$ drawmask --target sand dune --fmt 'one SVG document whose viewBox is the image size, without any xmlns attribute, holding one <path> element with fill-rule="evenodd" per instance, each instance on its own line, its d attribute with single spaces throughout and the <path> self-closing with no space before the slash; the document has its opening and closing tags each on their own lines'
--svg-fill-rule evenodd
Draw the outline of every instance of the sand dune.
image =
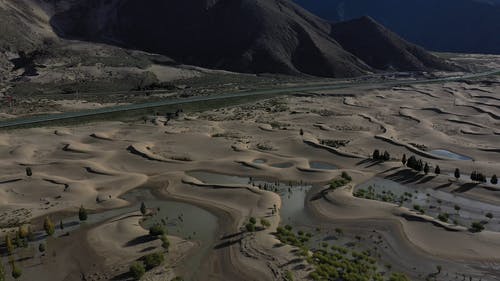
<svg viewBox="0 0 500 281">
<path fill-rule="evenodd" d="M 275 246 L 278 242 L 272 234 L 279 225 L 290 223 L 279 213 L 285 209 L 286 195 L 263 190 L 249 183 L 247 177 L 272 182 L 310 184 L 314 186 L 298 209 L 307 219 L 304 229 L 313 224 L 314 239 L 333 244 L 355 241 L 358 245 L 377 246 L 380 260 L 409 275 L 414 280 L 435 272 L 437 264 L 443 266 L 443 281 L 453 280 L 455 272 L 486 281 L 495 280 L 490 271 L 500 265 L 500 235 L 495 230 L 497 220 L 496 215 L 481 233 L 471 233 L 464 224 L 453 225 L 393 204 L 352 197 L 352 188 L 374 177 L 388 177 L 410 189 L 424 194 L 428 190 L 462 198 L 459 204 L 466 210 L 465 199 L 481 204 L 500 204 L 498 187 L 471 184 L 464 176 L 458 181 L 448 177 L 458 167 L 465 176 L 474 168 L 490 176 L 499 170 L 498 136 L 488 132 L 498 126 L 496 119 L 469 106 L 469 90 L 462 88 L 464 83 L 419 86 L 412 90 L 384 89 L 362 92 L 352 90 L 352 100 L 332 95 L 309 97 L 293 96 L 205 112 L 164 124 L 136 122 L 102 122 L 63 128 L 40 128 L 8 131 L 0 133 L 0 170 L 0 222 L 7 232 L 15 222 L 31 222 L 35 228 L 41 229 L 41 221 L 47 214 L 57 219 L 73 216 L 81 205 L 94 213 L 130 206 L 123 194 L 142 187 L 150 190 L 150 195 L 138 195 L 138 201 L 151 196 L 156 200 L 171 200 L 197 206 L 213 215 L 217 222 L 215 237 L 209 246 L 195 240 L 186 241 L 171 236 L 172 248 L 167 265 L 148 275 L 146 281 L 186 274 L 192 269 L 183 267 L 182 259 L 189 259 L 207 247 L 197 272 L 208 280 L 282 280 L 288 271 L 293 272 L 296 280 L 305 280 L 312 267 L 304 260 L 297 261 L 293 246 Z M 158 241 L 130 246 L 126 243 L 148 232 L 138 224 L 140 217 L 135 212 L 91 224 L 66 236 L 55 238 L 48 248 L 57 250 L 57 257 L 47 257 L 44 264 L 35 266 L 28 261 L 19 261 L 29 279 L 42 271 L 40 281 L 48 280 L 56 262 L 62 267 L 60 280 L 81 280 L 80 270 L 106 280 L 127 270 L 128 264 L 145 253 L 158 249 Z M 440 165 L 441 175 L 406 174 L 399 160 L 403 154 L 416 155 L 432 166 Z M 192 175 L 195 170 L 242 177 L 241 182 L 206 182 Z M 319 192 L 344 170 L 355 180 L 345 189 Z M 253 233 L 244 232 L 250 217 L 269 219 L 269 228 Z M 438 157 L 429 152 L 436 149 L 445 149 L 473 158 L 475 162 Z M 389 152 L 394 160 L 383 162 L 365 160 L 376 149 Z M 346 145 L 338 148 L 322 145 L 320 140 L 347 141 Z M 330 163 L 340 169 L 333 170 L 312 168 L 312 162 Z M 346 235 L 341 239 L 321 240 L 335 235 L 335 228 L 342 228 Z M 444 87 L 452 88 L 453 95 L 443 95 Z M 26 167 L 32 168 L 32 176 L 26 176 Z M 443 203 L 441 212 L 452 212 Z M 279 124 L 281 129 L 272 129 L 271 124 Z M 298 193 L 291 186 L 289 196 Z"/>
</svg>

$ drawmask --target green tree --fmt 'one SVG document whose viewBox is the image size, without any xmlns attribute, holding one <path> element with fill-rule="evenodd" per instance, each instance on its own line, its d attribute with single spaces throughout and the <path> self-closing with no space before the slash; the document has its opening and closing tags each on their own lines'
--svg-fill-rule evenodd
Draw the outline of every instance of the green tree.
<svg viewBox="0 0 500 281">
<path fill-rule="evenodd" d="M 4 266 L 3 268 L 3 264 L 0 260 L 0 281 L 4 281 L 6 280 L 5 271 Z"/>
<path fill-rule="evenodd" d="M 29 177 L 31 177 L 33 173 L 32 174 L 32 169 L 29 167 L 27 167 L 26 170 L 26 175 Z"/>
<path fill-rule="evenodd" d="M 375 160 L 379 160 L 380 158 L 380 151 L 377 149 L 375 149 L 372 155 L 372 158 Z"/>
<path fill-rule="evenodd" d="M 59 226 L 62 231 L 64 229 L 64 225 L 62 220 L 60 220 Z"/>
<path fill-rule="evenodd" d="M 429 163 L 425 163 L 423 170 L 426 175 L 429 173 L 430 169 L 430 168 L 428 164 Z"/>
<path fill-rule="evenodd" d="M 87 210 L 82 206 L 84 205 L 82 205 L 79 210 L 79 220 L 82 221 L 86 221 L 88 217 Z"/>
<path fill-rule="evenodd" d="M 391 157 L 388 151 L 384 151 L 383 158 L 384 161 L 388 161 L 392 158 Z"/>
<path fill-rule="evenodd" d="M 437 165 L 434 172 L 436 175 L 439 175 L 441 172 L 439 165 Z"/>
<path fill-rule="evenodd" d="M 51 217 L 46 217 L 44 221 L 44 229 L 48 236 L 52 236 L 54 233 L 55 232 L 55 228 L 54 224 L 50 218 Z"/>
<path fill-rule="evenodd" d="M 145 269 L 142 263 L 135 263 L 130 266 L 129 271 L 130 275 L 132 276 L 134 280 L 140 280 L 145 273 Z"/>
<path fill-rule="evenodd" d="M 245 226 L 246 230 L 249 232 L 254 232 L 256 228 L 255 229 L 255 224 L 249 223 L 248 222 Z"/>
<path fill-rule="evenodd" d="M 261 221 L 261 225 L 265 228 L 267 228 L 271 226 L 271 223 L 269 222 L 270 221 L 264 218 L 263 218 L 259 221 Z"/>
<path fill-rule="evenodd" d="M 437 271 L 437 274 L 440 274 L 442 270 L 442 266 L 441 265 L 437 265 L 436 267 Z"/>
<path fill-rule="evenodd" d="M 40 253 L 44 253 L 46 251 L 46 247 L 44 243 L 40 243 L 38 249 Z"/>
<path fill-rule="evenodd" d="M 481 222 L 474 222 L 471 224 L 470 231 L 475 233 L 483 231 L 485 227 L 484 226 Z"/>
<path fill-rule="evenodd" d="M 147 210 L 146 206 L 144 202 L 142 202 L 140 207 L 140 211 L 143 216 L 146 214 Z"/>
<path fill-rule="evenodd" d="M 12 263 L 12 272 L 11 274 L 13 278 L 17 280 L 18 279 L 21 277 L 22 273 L 21 269 L 17 267 L 14 263 L 13 261 Z"/>
<path fill-rule="evenodd" d="M 456 168 L 454 174 L 455 178 L 458 180 L 461 176 L 460 169 L 458 168 Z"/>
<path fill-rule="evenodd" d="M 401 161 L 404 167 L 405 166 L 406 166 L 407 161 L 407 157 L 406 154 L 403 154 L 402 160 Z"/>
<path fill-rule="evenodd" d="M 250 217 L 249 221 L 250 223 L 255 225 L 257 221 L 255 217 Z"/>
<path fill-rule="evenodd" d="M 498 184 L 498 179 L 496 174 L 494 174 L 491 178 L 490 182 L 492 182 L 490 183 L 494 185 Z"/>
<path fill-rule="evenodd" d="M 14 250 L 14 247 L 12 241 L 12 240 L 8 234 L 5 237 L 5 242 L 7 251 L 9 255 L 13 255 L 12 254 Z"/>
<path fill-rule="evenodd" d="M 166 236 L 165 234 L 161 236 L 162 248 L 163 248 L 168 251 L 168 250 L 170 246 L 170 242 L 167 236 L 167 234 Z"/>
</svg>

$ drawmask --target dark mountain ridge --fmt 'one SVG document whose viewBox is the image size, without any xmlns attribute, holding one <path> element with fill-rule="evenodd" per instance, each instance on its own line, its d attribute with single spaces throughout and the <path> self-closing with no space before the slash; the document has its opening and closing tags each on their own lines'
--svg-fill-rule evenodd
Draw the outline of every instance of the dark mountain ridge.
<svg viewBox="0 0 500 281">
<path fill-rule="evenodd" d="M 452 70 L 456 68 L 422 49 L 401 39 L 371 19 L 360 25 L 354 22 L 337 25 L 313 15 L 289 0 L 151 0 L 146 3 L 133 0 L 7 0 L 9 7 L 5 11 L 18 9 L 21 4 L 34 9 L 23 9 L 23 15 L 12 15 L 9 34 L 27 34 L 26 39 L 46 43 L 45 36 L 51 37 L 51 41 L 71 39 L 115 45 L 128 49 L 132 49 L 165 55 L 174 59 L 179 63 L 249 73 L 278 73 L 295 75 L 302 74 L 327 77 L 353 77 L 381 70 L 424 71 L 436 69 Z M 9 52 L 32 51 L 56 44 L 38 43 L 28 50 L 15 42 L 25 42 L 17 38 L 9 47 Z M 47 16 L 35 17 L 30 10 L 36 10 L 39 16 L 43 10 Z M 40 28 L 49 35 L 44 35 L 38 31 L 27 31 Z M 353 37 L 343 35 L 342 29 L 346 29 Z M 41 18 L 36 22 L 30 23 L 29 18 Z M 358 46 L 369 46 L 362 50 Z M 392 46 L 386 49 L 380 46 Z M 381 32 L 370 32 L 377 29 Z"/>
<path fill-rule="evenodd" d="M 381 0 L 375 1 L 371 0 L 293 0 L 310 11 L 325 19 L 336 22 L 358 18 L 362 16 L 370 16 L 383 25 L 403 37 L 403 38 L 433 51 L 472 53 L 483 53 L 500 54 L 500 1 L 496 0 Z"/>
<path fill-rule="evenodd" d="M 454 66 L 444 61 L 429 53 L 420 47 L 405 41 L 396 34 L 379 24 L 370 17 L 363 17 L 358 19 L 333 24 L 331 33 L 333 37 L 341 44 L 343 48 L 361 59 L 369 65 L 377 69 L 394 70 L 420 71 L 434 69 L 453 70 Z"/>
</svg>

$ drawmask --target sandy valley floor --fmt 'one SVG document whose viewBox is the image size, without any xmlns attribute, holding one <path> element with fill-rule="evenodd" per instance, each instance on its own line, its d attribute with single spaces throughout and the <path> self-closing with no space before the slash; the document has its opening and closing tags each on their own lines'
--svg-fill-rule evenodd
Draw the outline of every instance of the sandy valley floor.
<svg viewBox="0 0 500 281">
<path fill-rule="evenodd" d="M 71 223 L 80 205 L 92 211 L 90 221 L 64 235 L 66 230 L 57 230 L 55 236 L 47 241 L 47 252 L 43 256 L 34 249 L 37 243 L 15 253 L 16 262 L 23 270 L 22 280 L 122 280 L 131 262 L 160 248 L 160 242 L 139 240 L 147 234 L 136 206 L 147 195 L 127 196 L 133 190 L 149 190 L 150 201 L 165 205 L 177 203 L 197 207 L 184 209 L 176 216 L 166 207 L 168 220 L 177 219 L 172 228 L 204 227 L 209 234 L 183 230 L 169 232 L 171 245 L 166 264 L 147 273 L 144 280 L 169 280 L 176 276 L 204 280 L 282 280 L 291 273 L 298 280 L 305 280 L 313 268 L 304 258 L 297 256 L 293 246 L 276 246 L 279 242 L 272 233 L 287 222 L 278 210 L 287 210 L 285 195 L 268 191 L 249 181 L 233 182 L 223 175 L 249 177 L 269 182 L 291 183 L 290 197 L 296 186 L 313 185 L 298 208 L 307 221 L 296 228 L 318 227 L 316 239 L 332 244 L 356 243 L 353 247 L 376 249 L 377 264 L 386 265 L 383 272 L 403 272 L 414 280 L 424 280 L 442 266 L 436 280 L 499 280 L 500 252 L 500 185 L 470 183 L 467 175 L 476 169 L 489 176 L 500 172 L 500 82 L 499 78 L 486 81 L 463 82 L 395 87 L 390 89 L 304 93 L 200 113 L 187 113 L 167 123 L 162 117 L 152 117 L 146 122 L 104 122 L 68 127 L 47 127 L 0 132 L 0 219 L 3 234 L 17 230 L 18 224 L 31 224 L 35 230 L 41 230 L 43 218 L 49 214 L 55 222 Z M 374 178 L 390 180 L 414 190 L 415 194 L 439 194 L 439 205 L 428 207 L 430 211 L 422 215 L 410 206 L 353 197 L 353 188 Z M 400 160 L 403 154 L 417 156 L 434 167 L 439 164 L 442 174 L 417 174 L 402 166 Z M 448 203 L 461 205 L 462 211 L 456 214 L 456 222 L 442 222 L 432 215 L 432 209 L 445 210 Z M 272 223 L 268 229 L 249 234 L 242 230 L 250 217 L 266 218 Z M 345 170 L 354 178 L 349 185 L 329 192 L 323 187 Z M 478 215 L 487 222 L 486 229 L 479 233 L 470 233 L 468 216 L 475 219 Z M 387 150 L 392 159 L 381 164 L 368 160 L 374 149 Z M 431 153 L 435 150 L 448 150 L 471 160 L 455 160 Z M 312 162 L 328 163 L 339 169 L 312 168 Z M 207 217 L 204 221 L 189 220 L 191 211 Z M 464 176 L 458 181 L 449 175 L 458 167 Z M 328 239 L 336 234 L 335 229 L 343 229 L 343 238 Z M 214 179 L 209 181 L 200 171 L 210 172 Z M 26 177 L 25 167 L 31 167 L 34 175 Z M 490 211 L 493 218 L 484 217 Z"/>
</svg>

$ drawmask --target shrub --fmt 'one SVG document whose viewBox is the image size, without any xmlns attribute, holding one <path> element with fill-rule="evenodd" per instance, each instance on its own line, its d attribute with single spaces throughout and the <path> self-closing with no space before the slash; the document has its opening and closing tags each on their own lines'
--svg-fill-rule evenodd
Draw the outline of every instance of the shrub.
<svg viewBox="0 0 500 281">
<path fill-rule="evenodd" d="M 167 233 L 165 229 L 161 224 L 157 223 L 156 223 L 150 227 L 149 230 L 149 235 L 152 236 L 156 236 L 165 235 Z"/>
<path fill-rule="evenodd" d="M 40 243 L 38 249 L 40 250 L 38 251 L 42 253 L 46 251 L 46 247 L 44 243 Z"/>
<path fill-rule="evenodd" d="M 254 232 L 256 228 L 255 229 L 255 224 L 249 223 L 248 222 L 245 226 L 246 230 L 249 232 Z"/>
<path fill-rule="evenodd" d="M 144 262 L 146 269 L 150 270 L 151 269 L 160 265 L 164 260 L 164 255 L 161 253 L 151 253 L 153 254 L 146 255 L 144 258 Z"/>
<path fill-rule="evenodd" d="M 140 207 L 140 211 L 142 215 L 145 215 L 147 211 L 147 210 L 146 206 L 144 202 L 142 202 Z"/>
<path fill-rule="evenodd" d="M 483 231 L 485 229 L 484 225 L 480 222 L 474 222 L 471 224 L 470 231 L 475 233 Z"/>
<path fill-rule="evenodd" d="M 44 221 L 44 229 L 49 237 L 53 235 L 55 231 L 55 227 L 54 224 L 49 217 L 46 217 Z"/>
<path fill-rule="evenodd" d="M 442 213 L 444 214 L 439 214 L 438 217 L 439 220 L 443 222 L 448 222 L 449 216 L 447 213 Z"/>
<path fill-rule="evenodd" d="M 262 218 L 261 221 L 261 225 L 266 228 L 270 227 L 271 225 L 271 223 L 269 222 L 270 221 L 264 218 Z"/>
<path fill-rule="evenodd" d="M 135 279 L 133 280 L 140 280 L 145 273 L 145 269 L 143 265 L 140 263 L 135 263 L 130 266 L 129 271 L 130 275 Z"/>
<path fill-rule="evenodd" d="M 389 281 L 410 281 L 410 280 L 405 274 L 401 273 L 392 273 L 389 279 Z"/>
<path fill-rule="evenodd" d="M 86 210 L 82 205 L 79 210 L 79 220 L 82 221 L 86 221 L 88 217 L 88 215 Z"/>
<path fill-rule="evenodd" d="M 342 178 L 348 181 L 352 181 L 352 178 L 347 172 L 343 171 L 341 175 Z"/>
<path fill-rule="evenodd" d="M 167 236 L 165 234 L 161 236 L 162 245 L 162 249 L 163 248 L 166 250 L 168 250 L 170 245 L 170 241 L 169 241 Z"/>
<path fill-rule="evenodd" d="M 251 217 L 249 220 L 250 223 L 252 224 L 256 224 L 257 221 L 255 217 Z"/>
</svg>

